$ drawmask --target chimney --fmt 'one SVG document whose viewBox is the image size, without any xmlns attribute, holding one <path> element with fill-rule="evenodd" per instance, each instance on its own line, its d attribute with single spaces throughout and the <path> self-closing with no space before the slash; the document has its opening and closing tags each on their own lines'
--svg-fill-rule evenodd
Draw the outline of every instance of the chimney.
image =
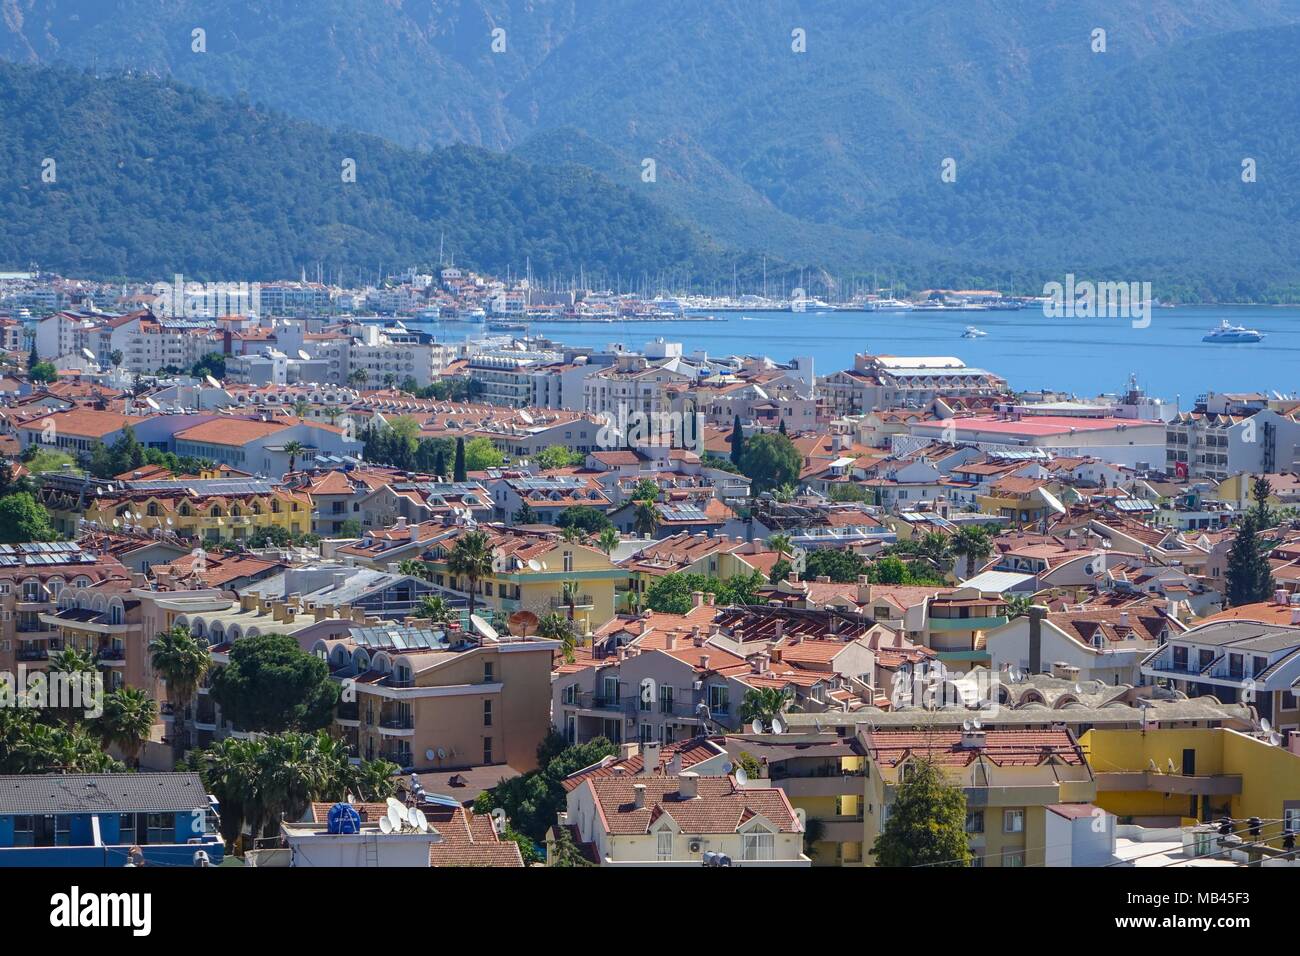
<svg viewBox="0 0 1300 956">
<path fill-rule="evenodd" d="M 782 640 L 784 628 L 784 620 L 779 618 L 775 620 L 773 630 L 773 640 L 777 641 Z"/>
<path fill-rule="evenodd" d="M 799 572 L 793 570 L 787 573 L 787 579 L 790 583 L 795 584 L 799 583 Z"/>
<path fill-rule="evenodd" d="M 354 623 L 365 624 L 366 622 L 366 617 L 364 609 L 360 607 L 353 607 L 351 610 L 351 618 Z"/>
<path fill-rule="evenodd" d="M 831 583 L 830 577 L 827 575 L 818 575 L 815 580 L 815 583 Z"/>
<path fill-rule="evenodd" d="M 1291 606 L 1291 614 L 1290 623 L 1294 626 L 1300 626 L 1300 606 Z"/>
<path fill-rule="evenodd" d="M 1129 612 L 1125 610 L 1120 612 L 1119 617 L 1119 627 L 1131 627 Z"/>
<path fill-rule="evenodd" d="M 869 604 L 873 599 L 873 588 L 868 576 L 859 574 L 857 584 L 857 603 L 862 604 Z"/>
<path fill-rule="evenodd" d="M 698 794 L 698 782 L 699 774 L 693 771 L 685 771 L 678 775 L 678 790 L 679 796 L 683 799 L 690 799 L 695 798 Z"/>
<path fill-rule="evenodd" d="M 271 603 L 271 609 L 274 621 L 283 622 L 286 620 L 286 604 L 282 601 L 276 601 Z"/>
<path fill-rule="evenodd" d="M 716 596 L 713 592 L 706 592 L 704 600 L 705 605 L 710 607 L 714 606 L 715 602 Z"/>
<path fill-rule="evenodd" d="M 732 631 L 732 637 L 737 644 L 743 644 L 744 638 L 744 628 L 740 627 L 735 627 Z"/>
<path fill-rule="evenodd" d="M 700 657 L 700 669 L 706 671 L 709 669 L 709 663 L 710 657 L 706 654 L 702 654 Z"/>
<path fill-rule="evenodd" d="M 1288 602 L 1287 594 L 1285 590 L 1279 588 L 1274 591 L 1274 603 L 1282 605 L 1286 605 Z"/>
<path fill-rule="evenodd" d="M 691 636 L 692 634 L 692 642 L 695 647 L 700 647 L 704 646 L 705 641 L 702 633 L 700 627 L 697 625 L 692 627 Z"/>
<path fill-rule="evenodd" d="M 691 593 L 692 605 L 693 608 L 697 608 L 702 606 L 704 601 L 704 591 L 694 591 Z"/>
<path fill-rule="evenodd" d="M 245 593 L 240 596 L 240 605 L 241 611 L 254 611 L 258 606 L 258 596 L 253 593 Z"/>
<path fill-rule="evenodd" d="M 1047 612 L 1047 608 L 1041 605 L 1032 605 L 1029 610 L 1029 672 L 1033 674 L 1041 673 L 1042 655 L 1042 622 Z"/>
<path fill-rule="evenodd" d="M 666 650 L 671 651 L 675 651 L 677 648 L 677 636 L 674 632 L 666 637 Z"/>
<path fill-rule="evenodd" d="M 961 741 L 961 747 L 964 749 L 984 749 L 987 744 L 986 732 L 982 730 L 963 730 Z"/>
<path fill-rule="evenodd" d="M 641 745 L 641 753 L 643 760 L 643 764 L 641 772 L 642 775 L 647 775 L 655 773 L 658 769 L 660 758 L 660 744 L 656 742 L 648 742 Z"/>
<path fill-rule="evenodd" d="M 633 785 L 634 793 L 634 803 L 637 808 L 644 808 L 646 804 L 646 785 L 641 783 L 637 783 Z"/>
<path fill-rule="evenodd" d="M 326 605 L 318 604 L 312 610 L 313 617 L 314 621 L 318 622 L 329 619 L 332 609 Z"/>
<path fill-rule="evenodd" d="M 396 530 L 405 530 L 407 527 L 407 519 L 405 516 L 397 517 L 396 526 Z"/>
</svg>

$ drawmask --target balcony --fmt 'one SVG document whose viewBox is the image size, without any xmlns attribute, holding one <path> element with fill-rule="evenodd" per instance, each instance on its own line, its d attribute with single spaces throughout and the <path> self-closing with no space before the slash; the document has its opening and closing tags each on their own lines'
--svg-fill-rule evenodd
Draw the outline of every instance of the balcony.
<svg viewBox="0 0 1300 956">
<path fill-rule="evenodd" d="M 842 775 L 819 777 L 814 776 L 804 777 L 772 777 L 772 783 L 782 789 L 790 798 L 855 796 L 863 794 L 864 790 L 862 775 Z"/>
<path fill-rule="evenodd" d="M 947 631 L 988 630 L 1003 626 L 1008 622 L 1009 618 L 1005 616 L 971 617 L 965 618 L 942 618 L 931 616 L 928 623 L 931 631 Z"/>
<path fill-rule="evenodd" d="M 1120 772 L 1096 772 L 1097 792 L 1133 791 L 1152 792 L 1174 795 L 1219 796 L 1241 795 L 1242 791 L 1242 776 L 1233 774 L 1189 775 L 1161 773 L 1146 771 L 1124 771 Z"/>
<path fill-rule="evenodd" d="M 589 609 L 594 608 L 594 597 L 588 593 L 574 596 L 573 603 L 574 609 Z M 553 609 L 567 609 L 570 603 L 562 597 L 552 597 L 549 601 L 549 606 Z"/>
<path fill-rule="evenodd" d="M 47 648 L 32 649 L 19 649 L 16 653 L 16 660 L 21 661 L 41 661 L 48 660 L 50 652 Z"/>
<path fill-rule="evenodd" d="M 384 716 L 380 718 L 379 727 L 381 736 L 394 737 L 408 737 L 414 735 L 414 720 L 412 715 L 404 716 Z"/>
<path fill-rule="evenodd" d="M 378 759 L 389 761 L 403 768 L 413 766 L 412 752 L 408 750 L 379 750 Z"/>
</svg>

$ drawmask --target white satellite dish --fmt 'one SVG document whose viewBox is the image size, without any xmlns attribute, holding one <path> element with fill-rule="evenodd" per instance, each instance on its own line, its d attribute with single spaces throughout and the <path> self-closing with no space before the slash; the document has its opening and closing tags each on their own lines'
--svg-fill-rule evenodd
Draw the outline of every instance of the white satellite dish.
<svg viewBox="0 0 1300 956">
<path fill-rule="evenodd" d="M 160 406 L 153 398 L 146 396 L 144 400 L 147 406 L 155 410 L 160 410 Z"/>
<path fill-rule="evenodd" d="M 429 826 L 427 818 L 422 810 L 416 808 L 411 811 L 410 815 L 412 823 L 419 832 L 424 833 L 428 832 Z"/>
<path fill-rule="evenodd" d="M 735 778 L 738 785 L 743 787 L 747 784 L 749 780 L 747 772 L 746 772 L 743 767 L 735 770 Z"/>
<path fill-rule="evenodd" d="M 978 730 L 982 728 L 982 722 L 978 718 L 972 719 L 972 727 L 974 730 Z"/>
<path fill-rule="evenodd" d="M 1268 741 L 1271 746 L 1279 746 L 1282 744 L 1283 740 L 1282 736 L 1276 732 L 1271 732 L 1268 737 Z"/>
<path fill-rule="evenodd" d="M 1272 728 L 1270 721 L 1266 718 L 1261 718 L 1260 723 L 1260 730 L 1266 734 L 1271 732 Z"/>
<path fill-rule="evenodd" d="M 299 349 L 297 354 L 300 360 L 309 361 L 312 357 L 304 350 Z"/>
<path fill-rule="evenodd" d="M 425 753 L 426 759 L 431 761 L 435 759 L 435 751 L 432 749 L 427 749 Z"/>
<path fill-rule="evenodd" d="M 527 563 L 530 570 L 536 572 L 541 570 L 541 566 L 539 562 L 535 559 L 529 559 Z"/>
<path fill-rule="evenodd" d="M 753 733 L 758 734 L 763 733 L 763 725 L 761 719 L 756 718 L 750 723 L 750 728 Z"/>
<path fill-rule="evenodd" d="M 778 715 L 772 719 L 772 731 L 776 734 L 783 734 L 786 728 L 785 724 Z"/>
<path fill-rule="evenodd" d="M 204 380 L 210 387 L 217 388 L 221 388 L 220 382 L 210 375 L 205 375 Z"/>
<path fill-rule="evenodd" d="M 174 522 L 172 517 L 168 516 L 165 520 L 166 525 L 172 526 Z"/>
<path fill-rule="evenodd" d="M 95 354 L 90 350 L 86 348 L 82 348 L 82 356 L 91 361 L 95 361 Z"/>
<path fill-rule="evenodd" d="M 379 827 L 382 833 L 389 834 L 393 832 L 394 827 L 389 817 L 385 816 L 379 819 Z"/>
<path fill-rule="evenodd" d="M 406 813 L 404 808 L 389 806 L 386 818 L 390 823 L 394 830 L 400 830 L 403 824 L 406 820 Z"/>
<path fill-rule="evenodd" d="M 119 519 L 115 518 L 112 521 L 112 526 L 115 528 L 119 527 L 120 525 Z"/>
<path fill-rule="evenodd" d="M 725 775 L 730 774 L 735 768 L 734 764 L 729 760 L 722 763 L 722 770 Z"/>
<path fill-rule="evenodd" d="M 973 729 L 973 723 L 970 719 L 963 721 L 962 727 L 964 731 L 969 732 Z"/>
</svg>

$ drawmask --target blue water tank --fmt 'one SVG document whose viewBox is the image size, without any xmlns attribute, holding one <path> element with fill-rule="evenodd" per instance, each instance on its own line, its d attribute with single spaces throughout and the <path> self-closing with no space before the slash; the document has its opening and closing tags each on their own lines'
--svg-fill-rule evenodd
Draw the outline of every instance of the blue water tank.
<svg viewBox="0 0 1300 956">
<path fill-rule="evenodd" d="M 327 829 L 330 834 L 354 834 L 360 832 L 361 826 L 361 815 L 351 804 L 341 802 L 335 804 L 330 808 L 327 818 Z"/>
</svg>

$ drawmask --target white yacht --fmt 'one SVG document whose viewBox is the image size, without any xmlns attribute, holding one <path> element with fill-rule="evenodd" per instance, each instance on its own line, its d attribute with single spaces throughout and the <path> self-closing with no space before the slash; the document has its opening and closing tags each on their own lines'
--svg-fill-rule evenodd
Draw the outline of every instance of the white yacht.
<svg viewBox="0 0 1300 956">
<path fill-rule="evenodd" d="M 1225 318 L 1218 327 L 1212 330 L 1203 337 L 1202 341 L 1213 343 L 1246 343 L 1259 342 L 1264 338 L 1264 334 L 1256 330 L 1238 326 L 1230 325 Z"/>
</svg>

